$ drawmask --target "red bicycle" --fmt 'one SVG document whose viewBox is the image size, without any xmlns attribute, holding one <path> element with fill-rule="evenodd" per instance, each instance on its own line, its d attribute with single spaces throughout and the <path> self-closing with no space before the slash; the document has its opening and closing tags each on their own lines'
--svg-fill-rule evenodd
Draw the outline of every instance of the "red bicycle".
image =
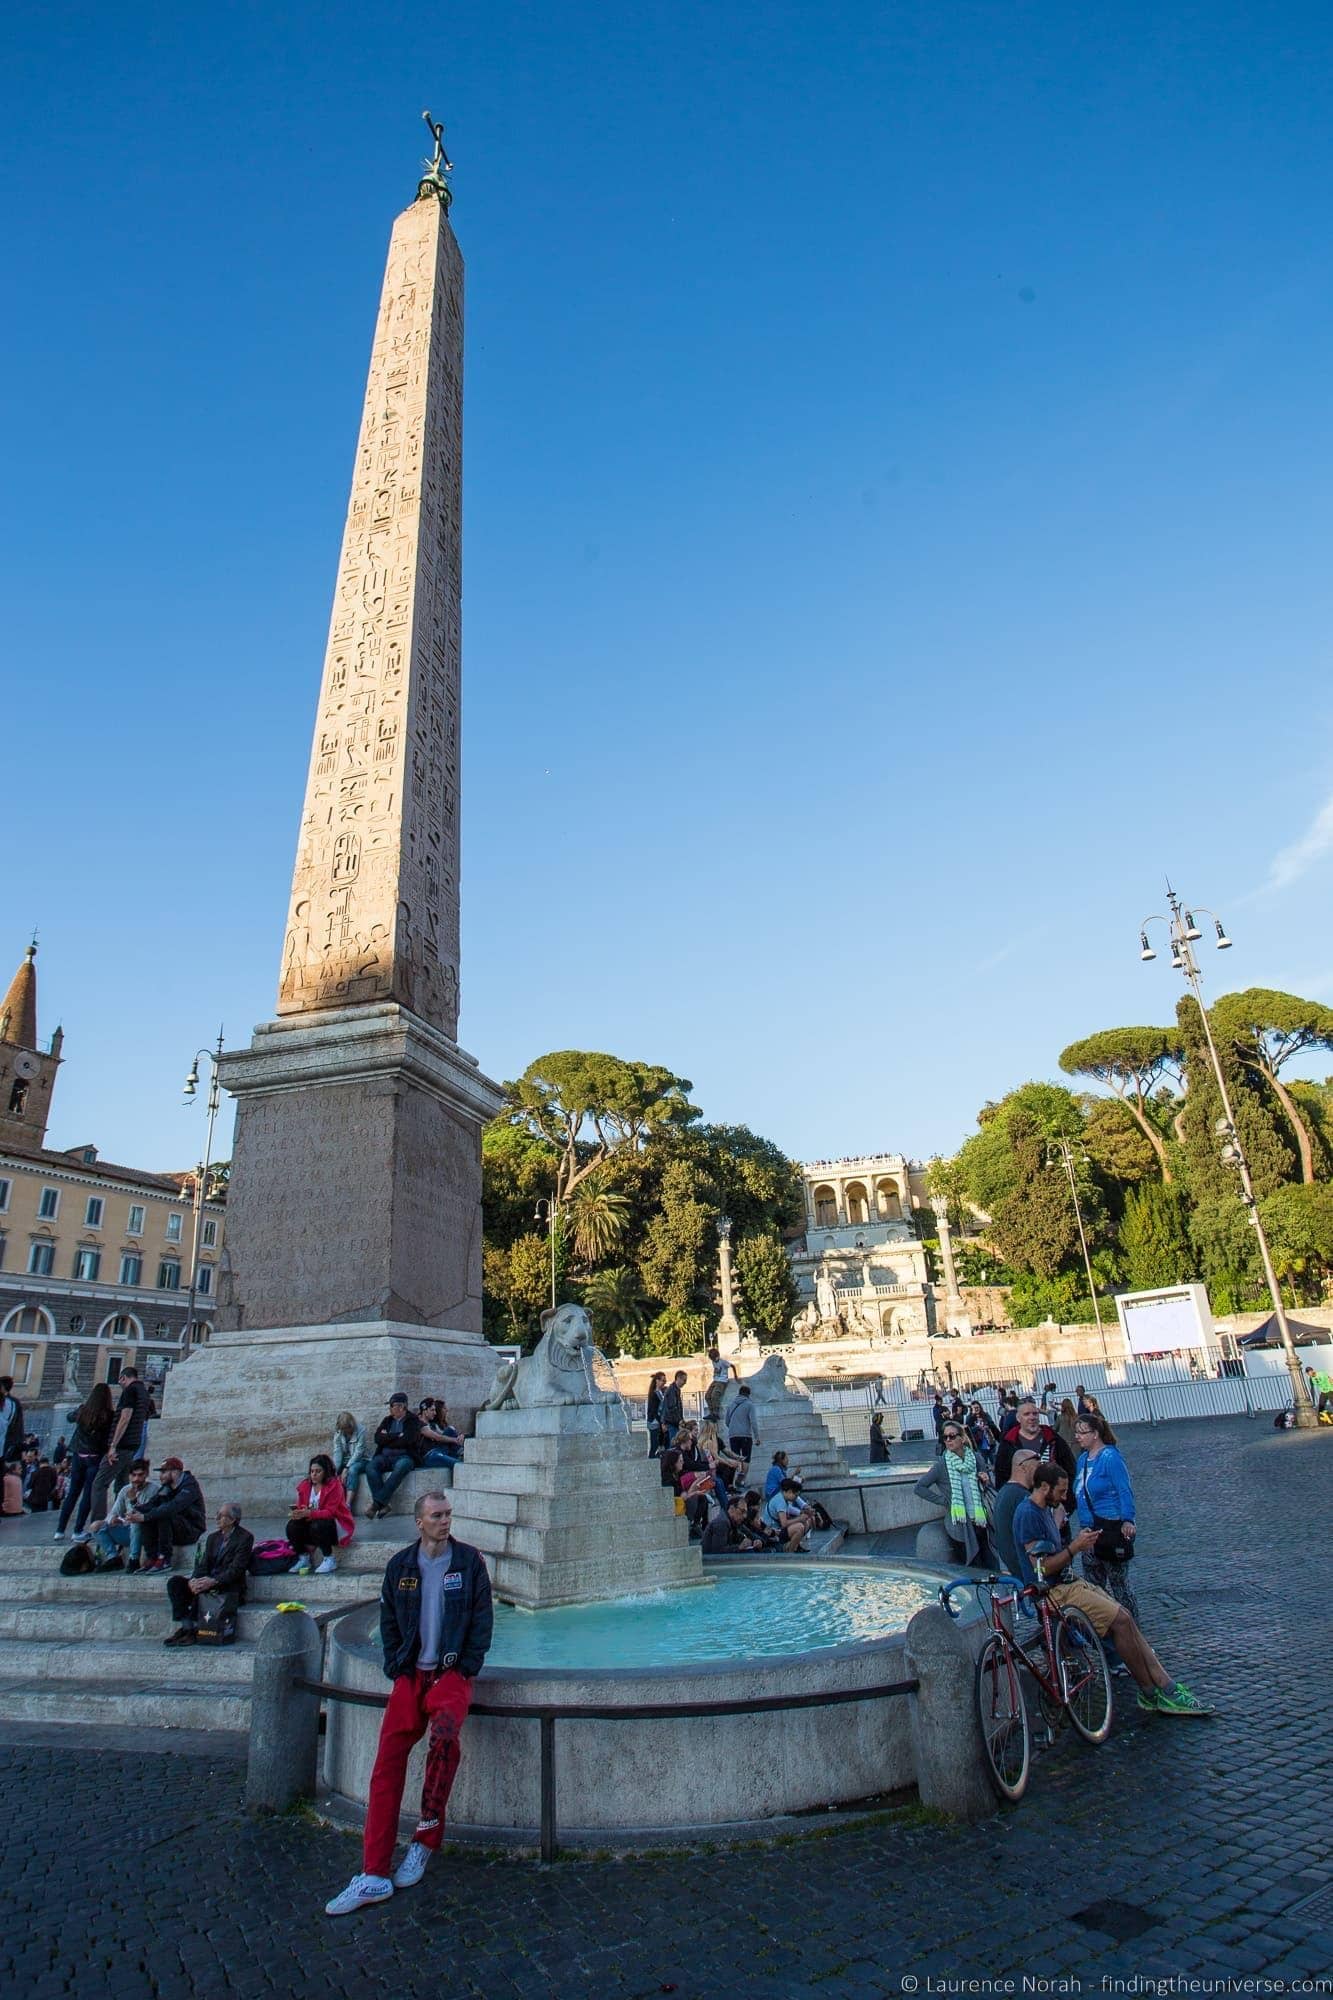
<svg viewBox="0 0 1333 2000">
<path fill-rule="evenodd" d="M 1031 1764 L 1031 1729 L 1020 1673 L 1025 1672 L 1033 1682 L 1044 1722 L 1052 1738 L 1066 1716 L 1084 1742 L 1100 1745 L 1109 1735 L 1114 1714 L 1111 1677 L 1100 1639 L 1084 1612 L 1055 1604 L 1046 1588 L 1026 1586 L 1016 1577 L 998 1575 L 982 1578 L 960 1578 L 941 1589 L 940 1600 L 952 1618 L 959 1615 L 952 1602 L 953 1593 L 963 1588 L 975 1591 L 992 1627 L 976 1663 L 975 1695 L 989 1777 L 1002 1798 L 1017 1801 L 1026 1790 Z M 1003 1612 L 1029 1601 L 1036 1622 L 1026 1640 L 1018 1638 L 1005 1622 Z"/>
</svg>

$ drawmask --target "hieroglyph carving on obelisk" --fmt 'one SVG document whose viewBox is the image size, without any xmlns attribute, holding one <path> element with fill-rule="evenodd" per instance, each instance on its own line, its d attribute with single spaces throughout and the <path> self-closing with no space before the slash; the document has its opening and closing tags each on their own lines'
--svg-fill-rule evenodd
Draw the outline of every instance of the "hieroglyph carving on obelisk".
<svg viewBox="0 0 1333 2000">
<path fill-rule="evenodd" d="M 393 999 L 451 1037 L 456 1036 L 458 1004 L 462 357 L 463 263 L 442 202 L 428 192 L 398 218 L 393 229 L 372 353 L 312 749 L 279 988 L 279 1015 Z"/>
</svg>

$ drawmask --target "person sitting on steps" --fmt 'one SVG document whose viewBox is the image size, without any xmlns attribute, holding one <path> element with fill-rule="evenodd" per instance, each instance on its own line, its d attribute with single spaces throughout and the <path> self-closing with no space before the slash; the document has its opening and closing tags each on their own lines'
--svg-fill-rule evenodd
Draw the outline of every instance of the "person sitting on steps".
<svg viewBox="0 0 1333 2000">
<path fill-rule="evenodd" d="M 168 1457 L 158 1469 L 161 1482 L 155 1495 L 126 1516 L 128 1524 L 142 1526 L 144 1555 L 143 1574 L 165 1572 L 171 1565 L 175 1548 L 190 1545 L 205 1531 L 206 1517 L 204 1498 L 197 1482 L 178 1457 Z"/>
<path fill-rule="evenodd" d="M 388 1502 L 404 1478 L 419 1465 L 423 1450 L 420 1419 L 410 1411 L 408 1396 L 402 1392 L 396 1392 L 389 1400 L 388 1413 L 375 1432 L 375 1450 L 367 1468 L 367 1479 L 373 1502 L 368 1517 L 374 1519 L 389 1513 Z"/>
<path fill-rule="evenodd" d="M 91 1523 L 90 1530 L 74 1539 L 90 1542 L 98 1567 L 120 1564 L 123 1559 L 125 1569 L 131 1573 L 139 1571 L 142 1548 L 142 1508 L 155 1497 L 159 1489 L 152 1480 L 148 1459 L 140 1458 L 132 1462 L 127 1481 L 113 1500 L 105 1521 Z"/>
<path fill-rule="evenodd" d="M 217 1638 L 225 1643 L 235 1639 L 238 1607 L 245 1601 L 248 1566 L 254 1547 L 254 1536 L 241 1525 L 241 1505 L 235 1501 L 222 1504 L 217 1513 L 217 1530 L 208 1536 L 197 1555 L 190 1579 L 175 1573 L 166 1580 L 172 1613 L 177 1622 L 175 1630 L 162 1642 L 168 1646 L 196 1643 L 201 1615 L 208 1615 Z M 204 1599 L 212 1600 L 206 1611 Z"/>
<path fill-rule="evenodd" d="M 298 1483 L 295 1507 L 286 1527 L 286 1538 L 299 1556 L 290 1573 L 308 1576 L 312 1568 L 311 1550 L 319 1553 L 318 1574 L 333 1574 L 337 1568 L 335 1552 L 339 1545 L 350 1541 L 355 1531 L 355 1524 L 342 1483 L 334 1472 L 332 1458 L 321 1452 L 310 1459 L 307 1478 Z"/>
<path fill-rule="evenodd" d="M 454 1467 L 463 1461 L 464 1441 L 461 1433 L 448 1421 L 447 1405 L 437 1399 L 428 1397 L 422 1400 L 418 1407 L 422 1443 L 426 1447 L 419 1462 L 423 1468 Z"/>
</svg>

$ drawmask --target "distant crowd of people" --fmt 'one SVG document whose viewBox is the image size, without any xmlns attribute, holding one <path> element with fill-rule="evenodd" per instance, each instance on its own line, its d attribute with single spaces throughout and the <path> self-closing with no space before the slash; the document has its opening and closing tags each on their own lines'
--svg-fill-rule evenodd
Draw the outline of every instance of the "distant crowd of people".
<svg viewBox="0 0 1333 2000">
<path fill-rule="evenodd" d="M 799 1468 L 790 1467 L 785 1451 L 775 1451 L 761 1483 L 752 1478 L 752 1458 L 761 1439 L 758 1409 L 748 1384 L 740 1381 L 736 1368 L 714 1348 L 707 1353 L 712 1373 L 704 1398 L 705 1418 L 698 1423 L 685 1417 L 683 1395 L 688 1378 L 685 1370 L 654 1372 L 644 1404 L 649 1456 L 659 1461 L 660 1479 L 690 1523 L 690 1536 L 707 1555 L 801 1553 L 814 1531 L 834 1525 L 821 1503 L 805 1498 Z M 725 1394 L 733 1379 L 740 1384 L 724 1418 Z"/>
<path fill-rule="evenodd" d="M 1211 1713 L 1184 1683 L 1170 1676 L 1143 1635 L 1129 1568 L 1136 1552 L 1137 1523 L 1133 1487 L 1114 1432 L 1092 1396 L 1080 1387 L 1076 1404 L 1064 1398 L 1054 1425 L 1034 1397 L 1015 1397 L 998 1426 L 975 1401 L 967 1407 L 957 1398 L 939 1418 L 939 1456 L 915 1484 L 917 1494 L 940 1505 L 954 1563 L 1011 1577 L 1024 1589 L 1049 1588 L 1056 1603 L 1083 1611 L 1105 1646 L 1113 1671 L 1127 1673 L 1137 1684 L 1140 1709 L 1182 1717 Z M 1082 1561 L 1082 1578 L 1070 1574 L 1075 1560 Z M 1059 1427 L 1068 1412 L 1068 1442 Z"/>
</svg>

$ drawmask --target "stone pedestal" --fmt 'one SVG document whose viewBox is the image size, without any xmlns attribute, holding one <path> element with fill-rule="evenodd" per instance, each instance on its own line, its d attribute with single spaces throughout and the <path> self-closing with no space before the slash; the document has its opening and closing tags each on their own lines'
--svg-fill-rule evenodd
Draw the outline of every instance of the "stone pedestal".
<svg viewBox="0 0 1333 2000">
<path fill-rule="evenodd" d="M 387 1321 L 481 1332 L 481 1125 L 501 1108 L 503 1095 L 454 1042 L 395 1002 L 313 1012 L 260 1026 L 249 1049 L 222 1058 L 222 1080 L 238 1102 L 218 1319 L 225 1331 Z"/>
<path fill-rule="evenodd" d="M 754 1483 L 762 1484 L 762 1476 L 778 1449 L 787 1452 L 789 1469 L 809 1482 L 844 1479 L 849 1475 L 846 1460 L 807 1392 L 794 1386 L 779 1357 L 771 1356 L 755 1374 L 745 1378 L 751 1389 L 758 1435 L 752 1460 Z M 724 1417 L 720 1428 L 725 1434 L 730 1412 L 737 1398 L 738 1388 L 733 1385 L 724 1404 Z"/>
<path fill-rule="evenodd" d="M 630 1435 L 623 1407 L 616 1398 L 607 1402 L 484 1411 L 453 1481 L 454 1533 L 484 1552 L 497 1597 L 530 1609 L 674 1589 L 704 1581 L 699 1548 L 689 1542 L 687 1520 L 675 1512 L 673 1494 L 661 1485 L 657 1462 L 645 1456 L 642 1440 Z"/>
<path fill-rule="evenodd" d="M 371 1434 L 387 1412 L 388 1397 L 401 1388 L 413 1408 L 427 1394 L 445 1397 L 457 1427 L 466 1430 L 494 1381 L 496 1353 L 478 1333 L 383 1320 L 344 1325 L 290 1326 L 219 1336 L 169 1373 L 161 1420 L 153 1425 L 154 1463 L 169 1453 L 178 1455 L 200 1480 L 210 1512 L 225 1498 L 238 1498 L 249 1515 L 273 1520 L 286 1514 L 313 1452 L 329 1450 L 336 1415 L 349 1408 Z"/>
</svg>

